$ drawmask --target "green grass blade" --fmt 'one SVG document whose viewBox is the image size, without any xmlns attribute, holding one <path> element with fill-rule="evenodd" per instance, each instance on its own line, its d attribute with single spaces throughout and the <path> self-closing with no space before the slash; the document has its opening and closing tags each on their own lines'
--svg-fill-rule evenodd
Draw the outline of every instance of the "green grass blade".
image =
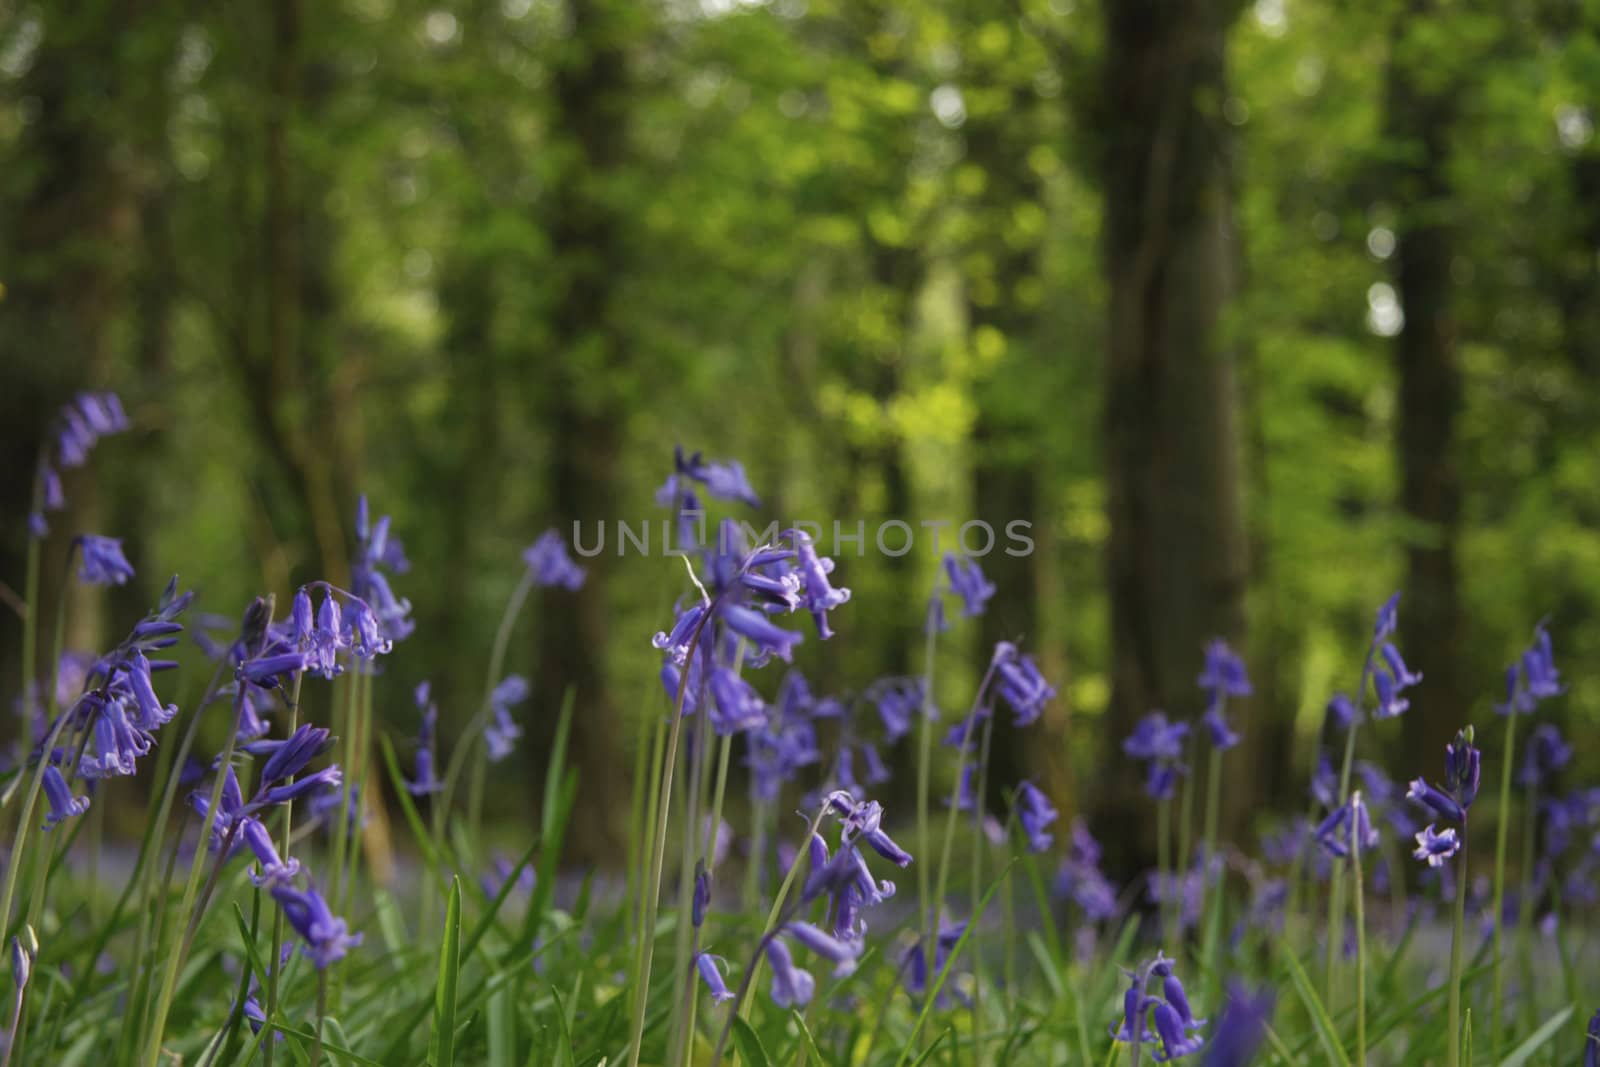
<svg viewBox="0 0 1600 1067">
<path fill-rule="evenodd" d="M 1559 1032 L 1573 1014 L 1573 1007 L 1570 1004 L 1549 1019 L 1518 1046 L 1500 1063 L 1500 1067 L 1524 1067 L 1539 1050 L 1554 1036 Z"/>
<path fill-rule="evenodd" d="M 923 1067 L 935 1051 L 941 1046 L 945 1039 L 954 1036 L 954 1027 L 946 1027 L 918 1057 L 910 1067 Z"/>
<path fill-rule="evenodd" d="M 758 1036 L 745 1020 L 735 1014 L 732 1018 L 732 1036 L 741 1059 L 746 1067 L 771 1067 L 771 1061 Z"/>
<path fill-rule="evenodd" d="M 830 1067 L 831 1062 L 819 1049 L 802 1013 L 797 1010 L 791 1009 L 791 1013 L 797 1025 L 801 1038 L 801 1049 L 797 1050 L 795 1061 L 798 1063 L 802 1057 L 802 1052 L 807 1053 L 821 1067 Z"/>
<path fill-rule="evenodd" d="M 461 942 L 461 894 L 459 877 L 452 877 L 448 898 L 443 943 L 440 956 L 433 1032 L 430 1051 L 430 1061 L 433 1067 L 453 1067 L 455 1058 L 455 1030 Z"/>
<path fill-rule="evenodd" d="M 1285 953 L 1284 958 L 1289 966 L 1294 986 L 1309 1014 L 1317 1035 L 1330 1062 L 1335 1062 L 1345 1067 L 1350 1067 L 1350 1062 L 1339 1040 L 1335 1027 L 1325 1008 L 1300 964 L 1291 954 Z"/>
</svg>

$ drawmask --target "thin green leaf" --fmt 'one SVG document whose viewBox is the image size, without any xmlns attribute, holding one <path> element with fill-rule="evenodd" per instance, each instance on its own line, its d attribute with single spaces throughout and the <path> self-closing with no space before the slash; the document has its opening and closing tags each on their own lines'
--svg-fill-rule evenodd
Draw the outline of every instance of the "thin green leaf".
<svg viewBox="0 0 1600 1067">
<path fill-rule="evenodd" d="M 1317 996 L 1308 977 L 1299 963 L 1292 954 L 1285 953 L 1284 958 L 1289 965 L 1293 983 L 1310 1016 L 1318 1037 L 1329 1060 L 1350 1067 L 1349 1059 L 1338 1039 L 1334 1025 L 1321 1000 Z"/>
<path fill-rule="evenodd" d="M 1550 1018 L 1500 1062 L 1500 1067 L 1523 1067 L 1539 1049 L 1543 1047 L 1567 1022 L 1575 1010 L 1569 1005 Z"/>
<path fill-rule="evenodd" d="M 443 941 L 440 957 L 436 993 L 433 1035 L 430 1044 L 430 1061 L 434 1067 L 453 1067 L 455 1056 L 455 1031 L 461 943 L 461 894 L 459 877 L 452 877 L 448 898 Z"/>
<path fill-rule="evenodd" d="M 771 1067 L 771 1061 L 758 1036 L 745 1020 L 735 1014 L 732 1018 L 732 1036 L 741 1058 L 747 1067 Z"/>
</svg>

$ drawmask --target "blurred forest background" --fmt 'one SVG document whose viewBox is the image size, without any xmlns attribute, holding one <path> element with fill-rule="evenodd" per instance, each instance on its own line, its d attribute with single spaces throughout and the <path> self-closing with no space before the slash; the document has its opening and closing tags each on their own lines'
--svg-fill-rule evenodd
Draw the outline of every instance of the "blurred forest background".
<svg viewBox="0 0 1600 1067">
<path fill-rule="evenodd" d="M 1022 636 L 1061 690 L 1042 735 L 999 756 L 1109 831 L 1133 814 L 1141 777 L 1117 744 L 1149 707 L 1197 715 L 1202 643 L 1222 634 L 1244 651 L 1256 686 L 1229 790 L 1236 823 L 1273 800 L 1299 806 L 1329 694 L 1352 687 L 1376 605 L 1403 588 L 1401 648 L 1426 678 L 1406 719 L 1380 730 L 1393 773 L 1428 771 L 1461 721 L 1489 725 L 1507 664 L 1547 616 L 1570 693 L 1556 705 L 1590 775 L 1600 759 L 1600 147 L 1600 5 L 1592 0 L 1255 0 L 251 0 L 23 0 L 0 18 L 0 576 L 20 589 L 33 461 L 55 406 L 85 386 L 118 389 L 137 425 L 99 449 L 55 527 L 125 536 L 140 580 L 75 612 L 69 647 L 88 647 L 143 609 L 174 570 L 216 611 L 235 615 L 253 594 L 344 573 L 357 493 L 392 515 L 414 567 L 397 585 L 415 604 L 419 631 L 390 662 L 379 709 L 397 738 L 415 731 L 410 685 L 430 677 L 446 719 L 461 725 L 479 702 L 490 641 L 526 544 L 549 525 L 663 518 L 651 499 L 677 444 L 745 462 L 764 507 L 736 517 L 868 524 L 868 552 L 841 551 L 837 580 L 855 590 L 830 643 L 808 639 L 797 659 L 819 691 L 857 692 L 876 676 L 920 670 L 922 607 L 938 566 L 926 540 L 897 560 L 870 548 L 879 520 L 1032 521 L 1035 553 L 982 561 L 1001 591 L 981 623 L 961 623 L 941 644 L 937 702 L 959 714 L 994 639 Z M 623 809 L 636 723 L 665 709 L 650 639 L 687 583 L 678 561 L 615 554 L 611 544 L 580 593 L 544 593 L 517 632 L 508 663 L 536 687 L 517 761 L 497 768 L 494 808 L 525 822 L 561 692 L 578 688 L 577 750 L 596 820 Z M 0 627 L 6 698 L 17 691 L 18 627 L 10 607 Z M 52 604 L 64 538 L 56 539 L 43 602 Z"/>
</svg>

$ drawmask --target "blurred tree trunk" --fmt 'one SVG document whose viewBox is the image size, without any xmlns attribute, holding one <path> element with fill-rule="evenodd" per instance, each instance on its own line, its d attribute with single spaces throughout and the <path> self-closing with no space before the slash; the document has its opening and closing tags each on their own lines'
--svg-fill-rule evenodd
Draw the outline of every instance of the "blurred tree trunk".
<svg viewBox="0 0 1600 1067">
<path fill-rule="evenodd" d="M 614 534 L 616 469 L 625 411 L 618 378 L 631 358 L 618 295 L 627 270 L 626 235 L 614 184 L 626 164 L 632 104 L 628 46 L 640 12 L 620 0 L 569 0 L 569 35 L 559 48 L 553 78 L 552 138 L 565 158 L 549 195 L 547 225 L 558 284 L 549 327 L 551 493 L 559 530 L 570 539 L 574 522 L 581 522 L 591 544 L 597 522 Z M 584 591 L 550 611 L 572 612 L 572 623 L 547 627 L 537 653 L 535 736 L 551 737 L 563 695 L 570 687 L 575 701 L 570 764 L 587 769 L 583 804 L 577 805 L 569 841 L 589 859 L 603 855 L 618 838 L 628 783 L 606 769 L 621 767 L 621 712 L 605 681 L 610 621 L 607 580 L 615 555 L 604 552 L 581 563 L 589 569 Z"/>
<path fill-rule="evenodd" d="M 1244 630 L 1247 552 L 1241 513 L 1235 380 L 1232 358 L 1219 335 L 1221 317 L 1234 288 L 1237 249 L 1229 184 L 1228 133 L 1224 118 L 1226 37 L 1238 4 L 1218 0 L 1109 0 L 1103 6 L 1106 36 L 1101 85 L 1105 268 L 1110 289 L 1105 433 L 1110 531 L 1107 557 L 1113 654 L 1111 713 L 1107 724 L 1100 828 L 1124 865 L 1147 857 L 1155 842 L 1149 830 L 1151 802 L 1141 794 L 1140 771 L 1120 752 L 1120 742 L 1138 717 L 1156 707 L 1187 719 L 1201 707 L 1194 685 L 1206 640 L 1219 636 L 1238 642 Z"/>
<path fill-rule="evenodd" d="M 120 103 L 131 61 L 118 44 L 129 29 L 119 7 L 102 2 L 42 8 L 32 14 L 41 21 L 38 47 L 14 92 L 14 100 L 30 100 L 31 120 L 23 124 L 12 167 L 7 169 L 4 247 L 7 263 L 0 303 L 0 361 L 18 388 L 0 392 L 0 427 L 6 461 L 0 474 L 0 500 L 4 500 L 4 576 L 20 582 L 26 548 L 26 521 L 38 453 L 55 410 L 77 390 L 104 386 L 115 339 L 115 325 L 126 294 L 127 268 L 122 253 L 129 245 L 135 219 L 127 172 L 117 155 L 115 107 Z M 45 671 L 55 587 L 66 561 L 67 536 L 80 531 L 99 504 L 91 471 L 63 472 L 71 512 L 50 517 L 55 532 L 45 551 L 39 602 L 40 656 L 32 670 Z M 74 582 L 66 647 L 89 646 L 97 630 L 100 598 L 83 596 Z M 21 638 L 15 615 L 8 607 L 0 663 L 16 662 Z"/>
<path fill-rule="evenodd" d="M 969 337 L 974 347 L 1003 342 L 1004 354 L 993 373 L 977 390 L 978 416 L 973 433 L 973 517 L 990 525 L 995 537 L 993 550 L 978 561 L 997 590 L 978 626 L 980 640 L 974 663 L 985 666 L 998 641 L 1021 642 L 1026 653 L 1040 654 L 1039 561 L 1035 556 L 1008 556 L 1007 524 L 1017 519 L 1032 522 L 1036 553 L 1040 535 L 1040 471 L 1045 451 L 1033 396 L 1041 379 L 1036 340 L 1038 300 L 1027 295 L 1038 290 L 1039 244 L 1014 223 L 1021 209 L 1040 207 L 1044 190 L 1027 157 L 1034 143 L 1030 124 L 1039 99 L 1030 85 L 1006 85 L 1004 68 L 975 61 L 974 88 L 1003 96 L 1005 107 L 979 109 L 976 100 L 962 129 L 966 161 L 981 170 L 984 184 L 973 205 L 975 238 L 964 256 Z M 1050 759 L 1066 703 L 1063 698 L 1048 710 L 1049 743 L 1042 745 L 1037 732 L 1012 729 L 1002 719 L 992 738 L 987 808 L 1001 814 L 1019 781 L 1048 771 L 1059 774 L 1065 761 Z M 1064 782 L 1038 782 L 1054 796 L 1064 796 Z M 947 551 L 962 552 L 962 545 L 953 541 Z"/>
<path fill-rule="evenodd" d="M 1394 345 L 1399 377 L 1398 456 L 1401 475 L 1400 504 L 1409 521 L 1400 644 L 1410 666 L 1427 677 L 1402 725 L 1407 752 L 1436 752 L 1462 723 L 1468 701 L 1462 677 L 1462 614 L 1456 561 L 1462 494 L 1456 431 L 1462 388 L 1457 356 L 1457 328 L 1451 271 L 1455 248 L 1449 161 L 1456 89 L 1431 66 L 1423 38 L 1447 16 L 1432 0 L 1411 0 L 1394 26 L 1395 38 L 1387 73 L 1386 132 L 1397 160 L 1389 191 L 1397 211 L 1396 289 L 1406 319 Z"/>
</svg>

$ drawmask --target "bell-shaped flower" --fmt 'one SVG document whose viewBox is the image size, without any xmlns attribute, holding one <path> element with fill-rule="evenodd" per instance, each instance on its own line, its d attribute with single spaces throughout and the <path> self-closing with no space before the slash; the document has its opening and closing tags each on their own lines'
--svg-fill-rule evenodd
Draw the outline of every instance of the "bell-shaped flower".
<svg viewBox="0 0 1600 1067">
<path fill-rule="evenodd" d="M 714 1002 L 721 1003 L 734 999 L 735 993 L 727 987 L 720 968 L 725 962 L 722 958 L 703 952 L 696 956 L 696 967 Z"/>
<path fill-rule="evenodd" d="M 349 949 L 359 945 L 363 939 L 361 934 L 350 934 L 344 920 L 333 915 L 324 898 L 312 887 L 301 892 L 289 884 L 280 883 L 273 886 L 270 893 L 282 908 L 286 919 L 303 940 L 302 953 L 320 970 L 344 957 Z"/>
<path fill-rule="evenodd" d="M 1418 845 L 1413 854 L 1416 859 L 1424 861 L 1431 867 L 1438 868 L 1459 851 L 1460 845 L 1456 830 L 1448 828 L 1436 834 L 1434 824 L 1430 824 L 1414 836 Z"/>
<path fill-rule="evenodd" d="M 1017 801 L 1018 816 L 1028 841 L 1029 851 L 1036 853 L 1045 852 L 1050 846 L 1054 838 L 1047 828 L 1058 819 L 1058 812 L 1041 790 L 1025 780 L 1019 787 Z"/>
<path fill-rule="evenodd" d="M 83 583 L 93 585 L 124 585 L 136 572 L 123 554 L 121 539 L 85 534 L 76 539 L 80 555 L 79 578 Z"/>
<path fill-rule="evenodd" d="M 781 1008 L 803 1008 L 811 1001 L 815 988 L 815 980 L 809 972 L 796 966 L 787 945 L 779 938 L 771 938 L 766 947 L 767 960 L 773 974 L 771 992 L 774 1003 Z"/>
<path fill-rule="evenodd" d="M 89 796 L 74 796 L 65 778 L 59 769 L 52 763 L 45 766 L 42 779 L 42 788 L 48 804 L 48 810 L 42 828 L 48 831 L 62 821 L 83 814 L 90 806 Z"/>
<path fill-rule="evenodd" d="M 986 578 L 978 562 L 970 558 L 947 554 L 942 561 L 950 591 L 962 599 L 962 616 L 968 618 L 977 617 L 984 613 L 987 603 L 995 594 L 996 586 Z"/>
<path fill-rule="evenodd" d="M 523 552 L 523 561 L 533 576 L 535 584 L 545 587 L 555 587 L 575 591 L 582 587 L 586 576 L 585 570 L 574 562 L 568 553 L 567 542 L 552 528 L 546 531 L 530 546 Z"/>
</svg>

